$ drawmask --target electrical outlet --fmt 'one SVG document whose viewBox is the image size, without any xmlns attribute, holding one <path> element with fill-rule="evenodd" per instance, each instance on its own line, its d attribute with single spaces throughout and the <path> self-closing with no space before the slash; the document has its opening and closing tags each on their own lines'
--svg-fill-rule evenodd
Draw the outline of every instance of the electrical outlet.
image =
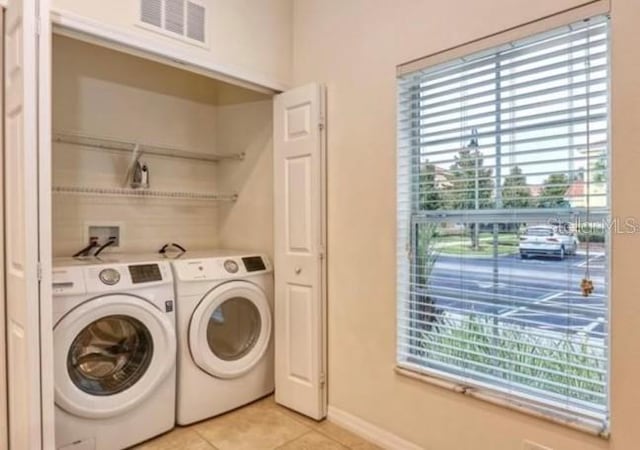
<svg viewBox="0 0 640 450">
<path fill-rule="evenodd" d="M 522 450 L 553 450 L 552 448 L 530 441 L 523 441 L 522 446 Z"/>
<path fill-rule="evenodd" d="M 98 245 L 104 245 L 109 239 L 114 238 L 116 242 L 110 247 L 116 248 L 120 246 L 121 234 L 121 224 L 117 223 L 87 223 L 85 229 L 85 242 L 97 241 Z"/>
</svg>

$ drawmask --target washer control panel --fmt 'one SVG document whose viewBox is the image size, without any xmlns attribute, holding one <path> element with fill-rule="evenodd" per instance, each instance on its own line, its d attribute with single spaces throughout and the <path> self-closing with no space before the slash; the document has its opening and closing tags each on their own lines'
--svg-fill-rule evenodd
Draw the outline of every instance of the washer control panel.
<svg viewBox="0 0 640 450">
<path fill-rule="evenodd" d="M 65 266 L 61 265 L 54 266 L 53 271 L 52 288 L 54 296 L 69 296 L 83 294 L 110 292 L 122 292 L 128 290 L 162 288 L 173 283 L 173 278 L 170 263 L 165 261 L 159 262 L 141 260 L 141 263 L 121 262 L 94 264 L 72 261 L 72 265 Z"/>
<path fill-rule="evenodd" d="M 105 284 L 111 286 L 116 285 L 120 281 L 121 277 L 120 272 L 113 268 L 107 268 L 99 271 L 99 277 L 100 281 Z"/>
<path fill-rule="evenodd" d="M 231 259 L 227 259 L 224 263 L 224 269 L 229 273 L 234 274 L 238 272 L 239 268 L 237 262 Z"/>
<path fill-rule="evenodd" d="M 83 294 L 86 292 L 86 288 L 83 269 L 79 267 L 66 267 L 62 268 L 54 268 L 52 272 L 52 292 L 54 296 L 65 295 L 72 295 Z"/>
<path fill-rule="evenodd" d="M 129 270 L 133 284 L 141 283 L 145 283 L 157 281 L 162 281 L 162 275 L 158 264 L 144 264 L 140 265 L 130 265 Z"/>
</svg>

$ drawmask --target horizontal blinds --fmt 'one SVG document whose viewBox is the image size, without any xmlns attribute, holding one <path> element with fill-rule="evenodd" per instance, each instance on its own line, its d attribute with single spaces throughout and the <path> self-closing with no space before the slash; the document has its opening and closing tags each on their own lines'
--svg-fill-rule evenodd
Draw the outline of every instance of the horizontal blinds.
<svg viewBox="0 0 640 450">
<path fill-rule="evenodd" d="M 398 364 L 404 368 L 443 376 L 463 384 L 496 392 L 514 401 L 557 414 L 606 426 L 608 415 L 608 239 L 614 224 L 609 209 L 609 72 L 608 19 L 597 18 L 434 67 L 403 75 L 398 80 Z M 583 278 L 592 281 L 594 290 L 584 295 Z"/>
</svg>

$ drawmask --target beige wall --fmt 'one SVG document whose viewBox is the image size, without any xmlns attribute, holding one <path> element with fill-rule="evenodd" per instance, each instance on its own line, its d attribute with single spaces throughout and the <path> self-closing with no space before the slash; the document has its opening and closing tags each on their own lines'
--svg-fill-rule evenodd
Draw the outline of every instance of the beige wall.
<svg viewBox="0 0 640 450">
<path fill-rule="evenodd" d="M 166 242 L 178 242 L 190 249 L 229 247 L 255 248 L 271 253 L 272 220 L 271 205 L 271 97 L 253 93 L 190 73 L 110 50 L 63 37 L 54 37 L 53 100 L 53 129 L 171 146 L 204 153 L 247 153 L 246 160 L 211 163 L 145 155 L 140 160 L 149 164 L 152 188 L 156 190 L 198 192 L 239 192 L 238 203 L 193 202 L 181 200 L 116 198 L 55 195 L 53 205 L 54 256 L 69 256 L 84 245 L 84 229 L 88 222 L 117 222 L 123 225 L 121 252 L 153 252 Z M 55 144 L 53 150 L 53 184 L 62 186 L 121 187 L 129 159 L 129 154 L 82 148 L 66 144 Z"/>
<path fill-rule="evenodd" d="M 194 151 L 215 153 L 216 107 L 216 83 L 199 76 L 127 55 L 62 37 L 55 37 L 53 55 L 53 129 L 128 140 L 169 145 Z M 54 195 L 53 204 L 54 256 L 69 256 L 84 245 L 84 225 L 90 221 L 123 222 L 122 252 L 154 251 L 169 240 L 179 242 L 188 247 L 217 246 L 217 209 L 215 203 L 118 198 Z M 66 186 L 121 187 L 130 158 L 128 154 L 83 148 L 64 144 L 53 144 L 53 184 Z M 143 156 L 140 160 L 149 163 L 152 189 L 184 191 L 216 191 L 216 165 L 162 157 Z"/>
<path fill-rule="evenodd" d="M 218 214 L 219 235 L 220 245 L 228 248 L 266 251 L 268 255 L 273 256 L 273 104 L 270 97 L 233 88 L 221 88 L 218 93 L 217 146 L 221 152 L 244 152 L 246 156 L 244 162 L 237 164 L 229 164 L 225 169 L 217 172 L 220 191 L 239 193 L 239 197 L 237 203 L 221 205 Z"/>
<path fill-rule="evenodd" d="M 178 45 L 201 56 L 204 61 L 210 61 L 227 66 L 236 67 L 253 74 L 260 78 L 264 77 L 285 85 L 290 82 L 291 60 L 291 0 L 202 0 L 207 6 L 209 48 L 203 48 L 176 40 L 155 32 L 137 26 L 139 14 L 139 0 L 53 0 L 53 9 L 68 11 L 110 25 L 122 27 L 128 31 L 172 45 Z"/>
<path fill-rule="evenodd" d="M 8 427 L 7 402 L 7 375 L 6 368 L 7 363 L 6 356 L 6 317 L 5 280 L 5 271 L 4 267 L 5 261 L 4 234 L 4 162 L 5 156 L 4 137 L 4 129 L 0 126 L 0 239 L 0 448 L 8 448 L 8 437 L 7 433 Z M 4 10 L 0 10 L 0 57 L 0 61 L 4 61 Z M 0 90 L 0 102 L 4 103 L 4 90 Z M 3 75 L 0 75 L 0 85 L 4 86 L 4 80 Z M 2 74 L 4 74 L 4 65 L 0 64 L 2 68 Z"/>
<path fill-rule="evenodd" d="M 395 374 L 395 168 L 396 164 L 395 119 L 395 70 L 397 65 L 513 27 L 583 3 L 583 0 L 489 0 L 427 1 L 405 0 L 294 0 L 294 85 L 316 80 L 328 84 L 328 154 L 329 404 L 432 450 L 520 450 L 523 439 L 531 439 L 556 450 L 640 449 L 640 427 L 635 425 L 640 408 L 640 391 L 636 383 L 640 366 L 640 307 L 636 263 L 640 248 L 639 235 L 615 236 L 613 244 L 613 318 L 612 437 L 609 442 L 554 424 L 465 397 Z M 640 49 L 637 31 L 640 3 L 636 0 L 613 0 L 613 205 L 616 216 L 639 216 L 637 188 L 632 181 L 640 168 L 640 134 L 636 131 L 640 118 Z"/>
</svg>

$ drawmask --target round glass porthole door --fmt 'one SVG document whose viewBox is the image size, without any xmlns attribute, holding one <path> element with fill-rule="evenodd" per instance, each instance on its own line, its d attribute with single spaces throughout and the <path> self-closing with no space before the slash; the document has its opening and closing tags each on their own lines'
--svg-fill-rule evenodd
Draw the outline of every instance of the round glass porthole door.
<svg viewBox="0 0 640 450">
<path fill-rule="evenodd" d="M 220 304 L 211 314 L 207 327 L 207 342 L 212 352 L 220 359 L 226 361 L 233 361 L 243 358 L 254 348 L 259 338 L 262 326 L 259 310 L 253 302 L 244 297 L 233 297 Z"/>
<path fill-rule="evenodd" d="M 89 418 L 106 418 L 121 414 L 137 406 L 156 390 L 175 369 L 176 342 L 175 325 L 166 313 L 145 300 L 138 297 L 127 295 L 107 295 L 83 303 L 70 311 L 60 319 L 54 328 L 54 366 L 55 400 L 58 406 L 73 415 Z"/>
<path fill-rule="evenodd" d="M 101 318 L 86 326 L 73 341 L 69 349 L 67 360 L 67 367 L 70 378 L 77 388 L 89 394 L 98 396 L 113 395 L 121 392 L 134 385 L 144 374 L 148 369 L 152 359 L 153 351 L 153 340 L 148 329 L 142 322 L 135 318 L 122 315 L 114 315 Z"/>
<path fill-rule="evenodd" d="M 231 378 L 244 374 L 257 364 L 266 352 L 271 335 L 271 311 L 264 292 L 256 286 L 247 282 L 237 281 L 220 286 L 208 294 L 200 303 L 192 315 L 189 340 L 192 356 L 199 367 L 214 376 L 224 378 Z"/>
</svg>

